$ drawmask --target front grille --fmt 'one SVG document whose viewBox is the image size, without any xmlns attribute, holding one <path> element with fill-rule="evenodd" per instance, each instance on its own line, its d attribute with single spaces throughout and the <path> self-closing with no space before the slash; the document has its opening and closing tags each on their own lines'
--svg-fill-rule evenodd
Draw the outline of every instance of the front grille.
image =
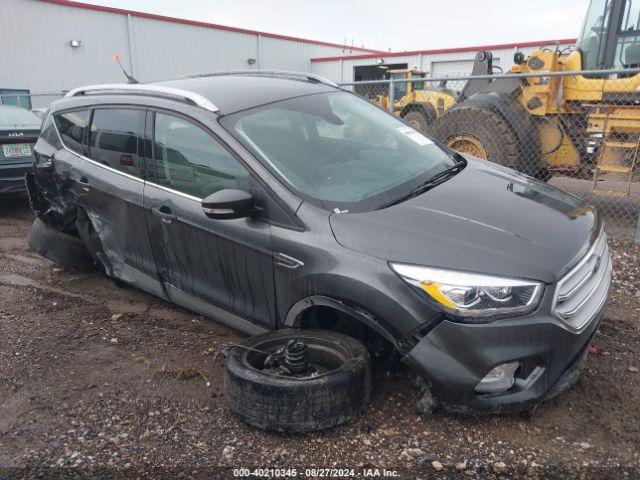
<svg viewBox="0 0 640 480">
<path fill-rule="evenodd" d="M 612 265 L 607 245 L 607 239 L 603 230 L 593 246 L 581 261 L 558 282 L 554 297 L 552 312 L 556 317 L 564 322 L 571 328 L 575 330 L 580 330 L 585 327 L 605 302 L 611 281 Z"/>
</svg>

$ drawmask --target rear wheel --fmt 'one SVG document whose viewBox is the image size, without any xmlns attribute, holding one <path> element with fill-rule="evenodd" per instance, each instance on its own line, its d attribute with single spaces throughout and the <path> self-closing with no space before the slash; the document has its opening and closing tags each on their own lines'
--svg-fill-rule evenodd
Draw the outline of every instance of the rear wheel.
<svg viewBox="0 0 640 480">
<path fill-rule="evenodd" d="M 284 329 L 249 338 L 240 346 L 232 347 L 226 361 L 226 387 L 228 404 L 232 413 L 250 425 L 270 431 L 293 432 L 309 432 L 333 427 L 353 419 L 369 401 L 371 381 L 370 357 L 366 348 L 354 338 L 335 332 L 320 330 L 302 330 Z"/>
</svg>

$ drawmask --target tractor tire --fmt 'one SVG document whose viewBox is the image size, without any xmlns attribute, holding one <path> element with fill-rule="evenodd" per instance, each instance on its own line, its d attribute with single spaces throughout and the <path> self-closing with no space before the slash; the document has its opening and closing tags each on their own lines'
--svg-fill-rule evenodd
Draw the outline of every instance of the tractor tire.
<svg viewBox="0 0 640 480">
<path fill-rule="evenodd" d="M 437 119 L 435 112 L 431 106 L 431 110 L 420 107 L 415 107 L 407 110 L 402 113 L 402 117 L 405 121 L 418 130 L 425 133 L 428 133 L 432 132 L 433 126 Z"/>
<path fill-rule="evenodd" d="M 551 177 L 541 149 L 540 133 L 532 116 L 510 95 L 492 92 L 473 95 L 444 113 L 436 126 L 435 137 L 446 145 L 461 152 L 511 168 L 542 181 L 548 181 Z"/>
<path fill-rule="evenodd" d="M 264 430 L 282 432 L 310 432 L 334 427 L 353 419 L 369 401 L 371 385 L 371 363 L 369 353 L 362 343 L 351 337 L 339 333 L 323 330 L 304 330 L 284 329 L 249 338 L 242 345 L 231 347 L 225 363 L 227 400 L 231 412 L 246 423 Z M 304 342 L 309 350 L 311 363 L 317 368 L 315 375 L 296 376 L 279 373 L 265 368 L 264 363 L 268 355 L 260 352 L 275 352 L 293 339 Z"/>
<path fill-rule="evenodd" d="M 447 110 L 439 120 L 435 129 L 435 137 L 444 144 L 462 153 L 486 160 L 511 168 L 517 169 L 520 161 L 520 151 L 517 135 L 499 112 L 483 106 L 469 105 L 464 103 Z"/>
<path fill-rule="evenodd" d="M 44 257 L 60 265 L 80 269 L 89 269 L 94 267 L 93 260 L 81 239 L 75 236 L 60 231 L 55 229 L 43 222 L 40 218 L 36 218 L 31 228 L 27 239 L 29 247 Z"/>
</svg>

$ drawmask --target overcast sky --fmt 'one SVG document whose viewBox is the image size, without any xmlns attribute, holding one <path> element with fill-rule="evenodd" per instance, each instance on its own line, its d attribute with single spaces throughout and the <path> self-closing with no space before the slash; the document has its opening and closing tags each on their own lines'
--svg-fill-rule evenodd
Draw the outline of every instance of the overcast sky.
<svg viewBox="0 0 640 480">
<path fill-rule="evenodd" d="M 469 46 L 577 37 L 589 0 L 333 0 L 90 0 L 83 0 L 90 3 L 264 31 L 343 44 L 347 37 L 347 43 L 370 48 L 395 51 Z"/>
</svg>

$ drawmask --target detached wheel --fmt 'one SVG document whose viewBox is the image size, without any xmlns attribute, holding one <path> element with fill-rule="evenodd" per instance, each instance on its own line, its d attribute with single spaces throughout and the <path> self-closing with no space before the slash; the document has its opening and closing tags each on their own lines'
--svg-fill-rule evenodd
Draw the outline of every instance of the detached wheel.
<svg viewBox="0 0 640 480">
<path fill-rule="evenodd" d="M 29 247 L 44 257 L 54 262 L 63 266 L 84 269 L 93 267 L 93 261 L 81 239 L 72 235 L 57 230 L 44 223 L 40 218 L 36 218 L 32 226 L 27 239 Z"/>
<path fill-rule="evenodd" d="M 427 133 L 431 131 L 433 125 L 437 118 L 432 106 L 430 111 L 425 108 L 412 108 L 402 115 L 403 119 L 418 130 Z"/>
<path fill-rule="evenodd" d="M 442 143 L 459 152 L 508 167 L 517 169 L 519 165 L 519 150 L 518 139 L 515 133 L 500 113 L 492 109 L 463 103 L 446 111 L 439 120 L 435 130 L 435 135 Z"/>
<path fill-rule="evenodd" d="M 232 347 L 226 361 L 226 388 L 228 404 L 232 413 L 248 424 L 265 430 L 284 432 L 310 432 L 337 426 L 354 418 L 369 401 L 371 384 L 371 369 L 369 353 L 362 343 L 349 336 L 325 330 L 301 330 L 285 329 L 249 338 L 241 346 Z"/>
</svg>

